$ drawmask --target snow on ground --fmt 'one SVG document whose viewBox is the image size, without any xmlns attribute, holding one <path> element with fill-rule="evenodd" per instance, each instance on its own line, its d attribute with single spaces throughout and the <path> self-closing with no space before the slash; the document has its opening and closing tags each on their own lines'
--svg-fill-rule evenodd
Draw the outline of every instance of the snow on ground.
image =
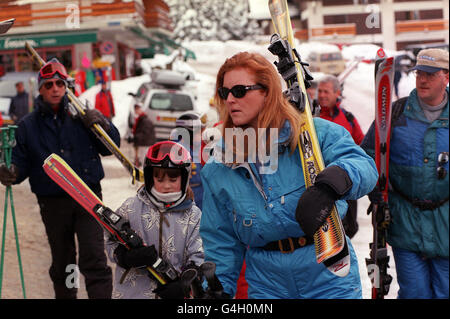
<svg viewBox="0 0 450 319">
<path fill-rule="evenodd" d="M 257 44 L 241 41 L 229 41 L 225 43 L 217 41 L 204 42 L 194 41 L 182 45 L 193 50 L 198 58 L 194 61 L 189 60 L 188 64 L 195 70 L 195 78 L 191 83 L 191 87 L 197 96 L 197 108 L 202 111 L 207 111 L 209 107 L 208 101 L 214 94 L 216 73 L 225 60 L 225 59 L 240 51 L 249 51 L 261 53 L 272 62 L 277 60 L 267 49 L 269 43 Z M 343 105 L 355 115 L 364 133 L 367 131 L 374 118 L 374 64 L 361 62 L 355 70 L 345 79 L 343 94 Z M 369 256 L 369 244 L 372 240 L 372 232 L 371 217 L 365 213 L 370 202 L 366 196 L 358 200 L 358 215 L 359 231 L 352 240 L 358 259 L 363 291 L 363 298 L 367 299 L 371 298 L 371 285 L 366 269 L 365 258 Z M 116 116 L 113 121 L 123 135 L 126 129 L 128 114 L 132 101 L 127 92 L 135 92 L 140 84 L 149 80 L 148 74 L 139 77 L 118 81 L 113 81 L 111 89 L 116 107 Z M 355 57 L 362 57 L 368 60 L 373 59 L 379 47 L 375 45 L 353 45 L 342 49 L 343 57 L 350 63 Z M 400 96 L 406 96 L 415 86 L 415 77 L 411 74 L 402 76 L 399 86 Z M 306 57 L 310 50 L 326 50 L 329 45 L 304 43 L 298 46 L 297 49 L 302 57 Z M 389 272 L 394 278 L 390 291 L 387 298 L 396 298 L 398 287 L 396 280 L 394 259 L 391 257 Z M 95 95 L 99 90 L 99 86 L 87 90 L 80 98 L 89 100 L 94 105 Z M 109 195 L 105 188 L 105 203 L 109 199 L 115 201 L 109 205 L 115 209 L 125 198 L 116 199 L 115 195 Z M 120 165 L 114 158 L 108 158 L 103 161 L 105 165 Z M 388 56 L 395 55 L 396 51 L 387 51 Z M 165 61 L 154 61 L 155 65 Z M 114 183 L 121 183 L 115 179 Z M 122 182 L 129 183 L 128 179 Z M 135 190 L 131 189 L 131 193 Z"/>
</svg>

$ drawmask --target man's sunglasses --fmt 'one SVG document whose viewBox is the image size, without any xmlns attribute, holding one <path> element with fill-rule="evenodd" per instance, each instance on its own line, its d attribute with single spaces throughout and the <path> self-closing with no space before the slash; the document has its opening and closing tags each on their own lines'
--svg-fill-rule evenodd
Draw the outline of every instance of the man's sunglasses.
<svg viewBox="0 0 450 319">
<path fill-rule="evenodd" d="M 231 88 L 231 89 L 224 87 L 220 87 L 218 90 L 218 94 L 221 99 L 226 100 L 228 96 L 229 93 L 231 92 L 234 97 L 237 98 L 242 98 L 246 95 L 247 91 L 253 90 L 264 89 L 264 87 L 263 86 L 259 84 L 255 84 L 255 85 L 246 86 L 242 85 L 236 85 Z"/>
<path fill-rule="evenodd" d="M 447 172 L 444 166 L 445 166 L 446 162 L 447 164 L 449 160 L 449 153 L 447 152 L 441 152 L 438 156 L 438 162 L 437 175 L 438 179 L 444 179 L 447 173 Z"/>
<path fill-rule="evenodd" d="M 47 81 L 43 84 L 44 88 L 48 90 L 52 88 L 54 84 L 58 87 L 61 88 L 66 85 L 65 84 L 64 81 L 60 80 L 56 80 L 58 81 Z"/>
</svg>

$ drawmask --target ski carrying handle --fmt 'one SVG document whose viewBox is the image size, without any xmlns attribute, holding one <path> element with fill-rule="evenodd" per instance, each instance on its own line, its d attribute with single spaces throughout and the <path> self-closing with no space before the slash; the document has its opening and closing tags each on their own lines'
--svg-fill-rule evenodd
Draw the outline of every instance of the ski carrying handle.
<svg viewBox="0 0 450 319">
<path fill-rule="evenodd" d="M 291 88 L 297 84 L 302 89 L 297 100 L 304 105 L 299 105 L 300 112 L 308 119 L 302 124 L 298 147 L 299 148 L 306 188 L 312 185 L 318 173 L 325 168 L 319 143 L 313 123 L 313 119 L 308 99 L 304 93 L 306 91 L 305 80 L 310 74 L 304 72 L 303 63 L 299 61 L 298 57 L 289 52 L 290 58 L 293 59 L 297 73 L 295 78 L 286 81 L 289 88 Z M 317 263 L 321 263 L 335 256 L 341 252 L 346 245 L 345 235 L 342 224 L 335 205 L 333 205 L 332 211 L 326 222 L 314 235 L 314 239 Z M 275 31 L 281 38 L 289 44 L 290 48 L 294 48 L 294 43 L 291 24 L 286 0 L 269 0 L 269 6 Z M 271 40 L 278 40 L 273 35 Z M 346 266 L 341 264 L 336 267 Z"/>
<path fill-rule="evenodd" d="M 106 208 L 98 197 L 60 156 L 53 153 L 44 161 L 43 168 L 46 174 L 65 191 L 76 201 L 90 214 L 91 214 L 102 227 L 116 238 L 117 241 L 128 249 L 131 248 L 128 242 L 124 239 L 119 230 L 109 223 L 107 220 L 97 213 L 99 206 Z M 154 269 L 151 267 L 147 267 L 147 269 L 155 279 L 156 279 L 163 285 L 167 283 L 165 279 Z M 73 176 L 73 179 L 69 179 L 67 175 Z M 66 172 L 70 174 L 65 174 Z"/>
<path fill-rule="evenodd" d="M 120 150 L 119 148 L 99 124 L 95 123 L 92 127 L 91 130 L 95 135 L 108 149 L 108 150 L 118 158 L 122 164 L 129 172 L 132 177 L 132 183 L 134 184 L 137 179 L 140 182 L 144 182 L 143 171 L 136 167 L 134 165 Z M 82 103 L 69 88 L 66 87 L 66 93 L 76 113 L 83 117 L 85 116 L 85 107 Z M 28 42 L 25 42 L 25 49 L 32 59 L 34 61 L 41 67 L 46 63 Z"/>
</svg>

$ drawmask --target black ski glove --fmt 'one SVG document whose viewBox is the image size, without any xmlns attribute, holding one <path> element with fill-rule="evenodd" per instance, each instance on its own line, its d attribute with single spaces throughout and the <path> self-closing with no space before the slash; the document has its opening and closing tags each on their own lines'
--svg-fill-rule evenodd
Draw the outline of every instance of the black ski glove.
<svg viewBox="0 0 450 319">
<path fill-rule="evenodd" d="M 313 185 L 307 188 L 300 198 L 296 210 L 295 218 L 306 235 L 312 237 L 317 230 L 322 226 L 331 213 L 331 210 L 335 202 L 351 189 L 352 183 L 346 171 L 338 166 L 329 166 L 318 174 Z"/>
<path fill-rule="evenodd" d="M 12 185 L 16 180 L 18 175 L 18 168 L 13 164 L 11 164 L 10 168 L 6 168 L 8 167 L 3 162 L 0 166 L 0 181 L 3 185 L 8 186 Z"/>
<path fill-rule="evenodd" d="M 383 201 L 383 199 L 381 191 L 379 189 L 378 183 L 373 190 L 368 194 L 369 199 L 371 203 L 371 204 L 378 205 Z"/>
<path fill-rule="evenodd" d="M 82 118 L 82 121 L 85 127 L 89 129 L 95 124 L 99 124 L 106 132 L 108 132 L 110 128 L 110 124 L 108 120 L 104 117 L 102 113 L 96 109 L 90 109 L 86 110 L 85 114 Z"/>
<path fill-rule="evenodd" d="M 158 255 L 154 245 L 148 246 L 144 246 L 137 248 L 128 249 L 122 245 L 119 245 L 114 252 L 115 260 L 119 266 L 125 269 L 143 267 L 147 266 L 151 266 L 157 261 Z"/>
<path fill-rule="evenodd" d="M 184 299 L 189 291 L 186 291 L 184 286 L 180 280 L 175 280 L 177 281 L 170 282 L 164 285 L 161 285 L 157 288 L 153 290 L 153 292 L 163 299 Z"/>
</svg>

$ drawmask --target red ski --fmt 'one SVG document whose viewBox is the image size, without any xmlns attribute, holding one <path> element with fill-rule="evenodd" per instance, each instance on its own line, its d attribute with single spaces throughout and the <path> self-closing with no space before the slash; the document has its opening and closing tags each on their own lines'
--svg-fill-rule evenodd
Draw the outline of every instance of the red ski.
<svg viewBox="0 0 450 319">
<path fill-rule="evenodd" d="M 389 146 L 391 126 L 391 116 L 392 92 L 394 72 L 394 57 L 386 57 L 385 52 L 380 48 L 377 53 L 377 59 L 375 63 L 375 95 L 376 100 L 375 115 L 375 160 L 379 176 L 377 188 L 378 187 L 382 195 L 382 203 L 369 206 L 368 213 L 372 213 L 373 237 L 373 241 L 370 245 L 370 258 L 366 258 L 366 263 L 369 275 L 372 281 L 372 299 L 383 299 L 388 292 L 392 277 L 387 272 L 389 257 L 387 253 L 387 245 L 386 241 L 387 231 L 387 227 L 390 221 L 390 213 L 388 204 L 389 166 Z"/>
<path fill-rule="evenodd" d="M 135 247 L 143 246 L 143 240 L 130 228 L 128 223 L 123 218 L 107 207 L 103 205 L 102 201 L 94 193 L 62 158 L 55 154 L 52 154 L 44 161 L 43 168 L 47 175 L 54 181 L 76 201 L 90 214 L 91 214 L 104 229 L 114 236 L 117 241 L 129 249 Z M 156 279 L 162 284 L 166 284 L 167 281 L 174 280 L 179 276 L 174 267 L 159 257 L 154 267 L 147 267 L 147 269 L 152 275 Z"/>
</svg>

